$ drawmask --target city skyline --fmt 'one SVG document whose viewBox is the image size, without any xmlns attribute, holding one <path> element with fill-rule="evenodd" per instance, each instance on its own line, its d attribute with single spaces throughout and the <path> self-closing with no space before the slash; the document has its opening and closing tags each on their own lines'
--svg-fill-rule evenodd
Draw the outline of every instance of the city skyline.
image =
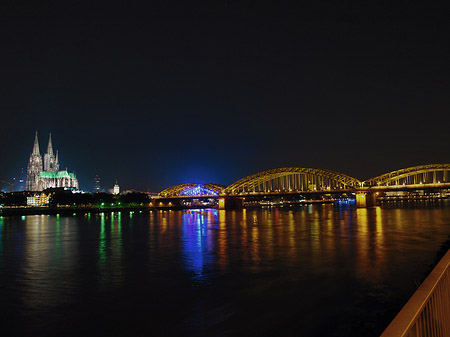
<svg viewBox="0 0 450 337">
<path fill-rule="evenodd" d="M 0 167 L 0 180 L 13 179 L 26 165 L 30 151 L 29 146 L 36 129 L 43 135 L 51 132 L 64 152 L 65 165 L 75 170 L 82 189 L 92 190 L 95 174 L 101 175 L 104 188 L 112 188 L 117 177 L 122 188 L 156 191 L 181 183 L 198 182 L 228 185 L 240 178 L 263 170 L 289 166 L 331 169 L 365 180 L 391 170 L 429 163 L 448 163 L 450 158 L 449 69 L 448 21 L 441 10 L 423 5 L 381 3 L 353 5 L 323 3 L 286 5 L 228 1 L 208 4 L 149 4 L 133 7 L 128 5 L 85 8 L 74 4 L 68 12 L 63 4 L 34 4 L 26 8 L 14 4 L 1 14 L 6 28 L 2 33 L 4 44 L 1 99 L 2 119 L 0 157 L 5 164 Z"/>
<path fill-rule="evenodd" d="M 207 189 L 208 185 L 215 186 L 221 190 L 233 190 L 235 186 L 245 185 L 254 180 L 250 185 L 256 183 L 257 189 L 266 184 L 266 179 L 270 180 L 278 178 L 286 179 L 282 186 L 282 191 L 290 191 L 290 185 L 296 186 L 293 191 L 297 191 L 301 183 L 303 191 L 311 191 L 306 180 L 313 179 L 315 186 L 313 190 L 326 186 L 331 178 L 344 186 L 357 186 L 362 188 L 375 185 L 385 180 L 398 185 L 423 184 L 447 184 L 450 163 L 429 163 L 424 165 L 418 165 L 385 172 L 366 180 L 329 169 L 300 167 L 285 167 L 259 171 L 239 179 L 229 186 L 201 181 L 194 181 L 171 185 L 159 193 L 165 195 L 167 190 L 177 190 L 181 188 Z M 59 171 L 58 150 L 55 157 L 53 152 L 52 137 L 50 132 L 46 153 L 41 157 L 38 134 L 36 130 L 34 143 L 28 166 L 26 184 L 26 188 L 15 188 L 14 191 L 41 191 L 48 188 L 63 187 L 76 190 L 80 189 L 75 173 L 69 173 L 65 170 Z M 113 188 L 107 189 L 101 188 L 101 178 L 97 173 L 93 178 L 92 190 L 80 188 L 85 192 L 107 192 L 118 195 L 120 190 L 116 177 Z M 9 184 L 12 191 L 13 184 L 7 181 L 1 183 Z M 12 178 L 13 183 L 17 182 L 18 178 Z M 304 175 L 302 178 L 294 176 L 299 174 Z M 128 191 L 138 191 L 135 189 L 128 189 Z M 155 191 L 144 191 L 140 192 L 157 192 Z M 61 182 L 58 177 L 64 178 Z M 325 181 L 329 181 L 324 186 Z M 307 177 L 311 174 L 311 178 Z"/>
</svg>

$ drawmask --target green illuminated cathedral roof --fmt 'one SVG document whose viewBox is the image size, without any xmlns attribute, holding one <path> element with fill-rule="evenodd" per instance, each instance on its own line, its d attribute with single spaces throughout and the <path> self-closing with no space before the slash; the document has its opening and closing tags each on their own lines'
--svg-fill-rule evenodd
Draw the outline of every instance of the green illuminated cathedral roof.
<svg viewBox="0 0 450 337">
<path fill-rule="evenodd" d="M 40 177 L 49 179 L 64 178 L 75 179 L 75 177 L 74 173 L 69 173 L 65 170 L 57 172 L 43 171 L 40 172 Z"/>
</svg>

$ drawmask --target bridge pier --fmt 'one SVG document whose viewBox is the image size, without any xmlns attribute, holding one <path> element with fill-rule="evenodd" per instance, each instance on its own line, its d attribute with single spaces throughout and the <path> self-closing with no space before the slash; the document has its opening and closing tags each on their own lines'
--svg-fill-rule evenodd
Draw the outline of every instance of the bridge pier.
<svg viewBox="0 0 450 337">
<path fill-rule="evenodd" d="M 376 206 L 376 194 L 373 192 L 356 192 L 356 206 L 359 208 L 367 208 Z"/>
<path fill-rule="evenodd" d="M 220 210 L 237 209 L 243 209 L 243 198 L 237 197 L 222 197 L 218 199 L 219 203 L 219 208 Z"/>
</svg>

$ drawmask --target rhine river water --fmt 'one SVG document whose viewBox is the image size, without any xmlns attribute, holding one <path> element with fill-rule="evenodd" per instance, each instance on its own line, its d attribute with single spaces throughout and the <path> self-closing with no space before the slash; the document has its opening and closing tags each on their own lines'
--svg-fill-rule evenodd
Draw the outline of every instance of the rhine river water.
<svg viewBox="0 0 450 337">
<path fill-rule="evenodd" d="M 304 336 L 378 336 L 429 272 L 438 252 L 450 233 L 450 204 L 418 207 L 359 209 L 329 205 L 252 209 L 236 211 L 203 210 L 124 212 L 69 216 L 48 216 L 0 217 L 0 330 L 2 336 Z"/>
</svg>

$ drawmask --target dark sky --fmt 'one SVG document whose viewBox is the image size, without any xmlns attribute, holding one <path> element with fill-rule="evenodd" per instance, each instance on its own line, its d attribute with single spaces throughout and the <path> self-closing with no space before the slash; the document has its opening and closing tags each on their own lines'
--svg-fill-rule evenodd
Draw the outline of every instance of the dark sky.
<svg viewBox="0 0 450 337">
<path fill-rule="evenodd" d="M 82 5 L 75 1 L 2 2 L 0 6 L 0 159 L 0 180 L 10 179 L 27 165 L 36 130 L 40 133 L 41 153 L 46 149 L 48 133 L 52 132 L 54 149 L 59 149 L 61 166 L 77 173 L 82 188 L 92 190 L 94 174 L 101 174 L 103 188 L 111 188 L 117 178 L 121 187 L 155 191 L 182 182 L 212 182 L 228 185 L 246 175 L 267 169 L 286 166 L 318 167 L 338 171 L 363 179 L 396 169 L 421 164 L 450 162 L 450 23 L 448 12 L 427 2 L 393 1 L 292 1 L 229 1 L 147 1 L 140 5 L 129 2 Z"/>
</svg>

